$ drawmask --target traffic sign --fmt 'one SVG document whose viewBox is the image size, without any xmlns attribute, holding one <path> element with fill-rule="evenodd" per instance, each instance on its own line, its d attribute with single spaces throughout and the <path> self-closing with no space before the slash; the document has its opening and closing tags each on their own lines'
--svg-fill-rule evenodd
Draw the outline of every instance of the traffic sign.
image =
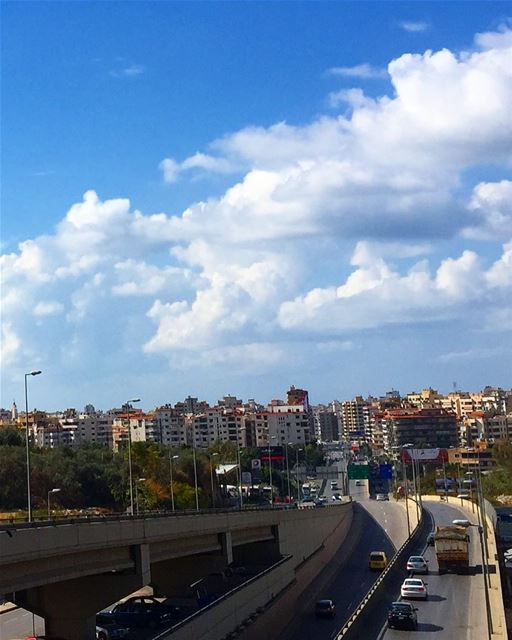
<svg viewBox="0 0 512 640">
<path fill-rule="evenodd" d="M 348 479 L 368 479 L 369 473 L 368 464 L 348 464 Z"/>
</svg>

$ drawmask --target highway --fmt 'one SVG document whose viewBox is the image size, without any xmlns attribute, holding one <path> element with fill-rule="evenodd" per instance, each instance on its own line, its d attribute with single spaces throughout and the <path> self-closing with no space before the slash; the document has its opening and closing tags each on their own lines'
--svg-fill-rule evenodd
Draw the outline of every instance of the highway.
<svg viewBox="0 0 512 640">
<path fill-rule="evenodd" d="M 487 634 L 485 604 L 482 592 L 481 558 L 479 536 L 477 528 L 470 528 L 471 543 L 470 552 L 470 565 L 477 570 L 473 575 L 463 575 L 447 574 L 439 576 L 433 547 L 428 547 L 424 555 L 429 560 L 430 572 L 425 579 L 428 585 L 429 598 L 427 602 L 418 601 L 418 631 L 412 632 L 385 629 L 378 640 L 412 639 L 417 640 L 427 639 L 436 640 L 464 640 L 473 639 L 486 640 Z M 447 525 L 457 518 L 468 518 L 467 513 L 441 502 L 424 501 L 424 505 L 433 515 L 436 525 Z M 395 594 L 396 600 L 400 594 Z"/>
<path fill-rule="evenodd" d="M 407 537 L 407 529 L 405 511 L 402 506 L 392 502 L 377 502 L 369 499 L 366 486 L 356 486 L 352 480 L 350 488 L 353 499 L 358 502 L 354 505 L 354 518 L 350 535 L 331 562 L 336 568 L 334 578 L 318 593 L 315 587 L 322 580 L 322 576 L 318 577 L 307 591 L 312 594 L 304 603 L 303 608 L 283 635 L 281 640 L 329 640 L 333 638 L 368 591 L 378 576 L 379 572 L 371 572 L 368 567 L 368 555 L 371 550 L 384 550 L 389 557 L 393 556 L 397 543 L 399 547 Z M 317 599 L 328 598 L 335 600 L 338 613 L 334 619 L 316 619 L 314 615 L 314 605 Z M 331 494 L 328 482 L 326 493 L 327 498 Z"/>
</svg>

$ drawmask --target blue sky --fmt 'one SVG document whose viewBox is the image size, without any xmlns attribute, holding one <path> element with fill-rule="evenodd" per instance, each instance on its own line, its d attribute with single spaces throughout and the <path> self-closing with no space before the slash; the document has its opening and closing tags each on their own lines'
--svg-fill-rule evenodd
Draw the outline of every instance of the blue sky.
<svg viewBox="0 0 512 640">
<path fill-rule="evenodd" d="M 265 401 L 283 394 L 288 384 L 307 386 L 313 402 L 396 389 L 406 392 L 423 387 L 478 389 L 486 384 L 510 386 L 512 295 L 512 99 L 510 4 L 497 2 L 123 3 L 7 3 L 2 7 L 2 263 L 2 404 L 23 397 L 23 371 L 44 369 L 31 391 L 33 403 L 42 408 L 119 405 L 127 396 L 140 396 L 146 408 L 191 394 L 213 401 L 228 392 Z"/>
</svg>

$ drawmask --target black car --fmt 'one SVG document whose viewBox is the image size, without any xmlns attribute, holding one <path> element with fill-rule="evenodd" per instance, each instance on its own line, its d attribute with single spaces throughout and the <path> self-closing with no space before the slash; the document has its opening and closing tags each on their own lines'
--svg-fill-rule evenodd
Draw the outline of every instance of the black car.
<svg viewBox="0 0 512 640">
<path fill-rule="evenodd" d="M 428 534 L 427 539 L 427 543 L 429 546 L 433 546 L 435 542 L 435 536 L 434 532 L 432 532 Z"/>
<path fill-rule="evenodd" d="M 418 625 L 417 616 L 417 608 L 410 603 L 404 602 L 393 602 L 388 613 L 388 627 L 391 628 L 417 630 Z"/>
<path fill-rule="evenodd" d="M 126 627 L 156 628 L 165 624 L 170 624 L 180 616 L 176 607 L 170 607 L 163 604 L 155 598 L 147 596 L 134 596 L 116 605 L 108 611 L 97 614 L 96 619 L 96 624 L 100 626 L 104 623 L 114 623 Z"/>
<path fill-rule="evenodd" d="M 329 617 L 333 618 L 336 614 L 336 608 L 335 604 L 332 600 L 328 599 L 324 599 L 318 601 L 315 606 L 315 615 L 318 619 L 318 617 Z"/>
</svg>

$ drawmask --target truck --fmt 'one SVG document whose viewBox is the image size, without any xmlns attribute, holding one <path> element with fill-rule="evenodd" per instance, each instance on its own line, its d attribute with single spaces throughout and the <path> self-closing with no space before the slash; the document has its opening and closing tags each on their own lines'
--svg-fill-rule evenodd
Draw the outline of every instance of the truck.
<svg viewBox="0 0 512 640">
<path fill-rule="evenodd" d="M 440 575 L 450 571 L 457 573 L 467 573 L 469 568 L 469 545 L 470 539 L 465 527 L 454 525 L 448 526 L 437 526 L 434 538 L 434 545 Z"/>
</svg>

